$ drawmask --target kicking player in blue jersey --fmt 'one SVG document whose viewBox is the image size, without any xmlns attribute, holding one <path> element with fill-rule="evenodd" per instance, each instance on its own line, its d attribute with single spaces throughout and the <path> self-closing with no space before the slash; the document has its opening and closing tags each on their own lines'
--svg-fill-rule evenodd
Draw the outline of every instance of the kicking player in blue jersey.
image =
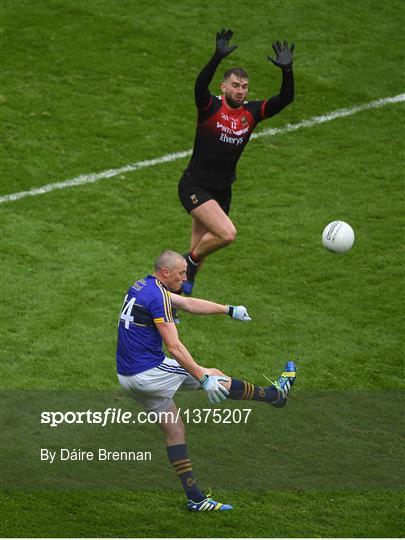
<svg viewBox="0 0 405 540">
<path fill-rule="evenodd" d="M 173 319 L 173 308 L 201 315 L 217 314 L 228 315 L 237 320 L 246 322 L 251 320 L 245 307 L 218 304 L 207 300 L 181 296 L 173 292 L 179 290 L 186 279 L 187 265 L 183 256 L 167 249 L 156 260 L 154 273 L 134 282 L 125 296 L 119 319 L 117 351 L 116 355 L 118 378 L 123 388 L 148 411 L 173 413 L 172 418 L 159 424 L 165 435 L 168 458 L 178 475 L 186 494 L 188 509 L 192 511 L 231 510 L 233 506 L 215 501 L 201 490 L 197 483 L 188 454 L 185 437 L 185 428 L 173 399 L 177 390 L 205 390 L 211 403 L 218 403 L 226 399 L 263 401 L 277 407 L 283 407 L 286 403 L 288 393 L 296 378 L 294 362 L 288 362 L 284 372 L 271 386 L 262 387 L 227 376 L 216 368 L 207 368 L 198 364 L 180 340 Z M 162 349 L 163 341 L 169 353 L 174 359 L 166 357 Z"/>
<path fill-rule="evenodd" d="M 183 286 L 183 293 L 192 294 L 196 272 L 206 256 L 232 243 L 236 236 L 236 229 L 229 216 L 232 193 L 232 185 L 236 178 L 236 168 L 238 161 L 254 130 L 260 122 L 277 114 L 294 100 L 293 56 L 294 45 L 278 41 L 273 44 L 275 59 L 268 57 L 271 62 L 281 69 L 282 80 L 279 94 L 264 100 L 245 101 L 248 95 L 249 79 L 247 73 L 240 67 L 232 68 L 226 71 L 221 86 L 221 96 L 212 95 L 209 86 L 221 61 L 238 47 L 229 43 L 234 33 L 230 30 L 223 30 L 217 33 L 215 51 L 208 63 L 199 74 L 195 83 L 195 102 L 198 113 L 196 132 L 192 156 L 178 186 L 179 198 L 184 208 L 192 216 L 192 229 L 190 251 L 184 255 L 187 261 L 187 279 Z"/>
</svg>

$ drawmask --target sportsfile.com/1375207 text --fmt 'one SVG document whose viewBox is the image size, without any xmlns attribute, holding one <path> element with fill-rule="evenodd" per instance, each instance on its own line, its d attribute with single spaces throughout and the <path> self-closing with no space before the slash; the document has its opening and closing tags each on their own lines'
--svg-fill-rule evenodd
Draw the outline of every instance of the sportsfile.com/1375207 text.
<svg viewBox="0 0 405 540">
<path fill-rule="evenodd" d="M 40 417 L 40 423 L 54 427 L 65 424 L 94 424 L 102 427 L 113 424 L 139 424 L 169 422 L 177 422 L 180 416 L 186 424 L 246 424 L 251 412 L 250 408 L 237 409 L 221 408 L 203 408 L 183 409 L 179 408 L 175 414 L 173 411 L 162 412 L 148 411 L 141 411 L 134 413 L 130 411 L 124 411 L 120 408 L 107 408 L 102 411 L 94 411 L 90 409 L 86 411 L 42 411 Z"/>
</svg>

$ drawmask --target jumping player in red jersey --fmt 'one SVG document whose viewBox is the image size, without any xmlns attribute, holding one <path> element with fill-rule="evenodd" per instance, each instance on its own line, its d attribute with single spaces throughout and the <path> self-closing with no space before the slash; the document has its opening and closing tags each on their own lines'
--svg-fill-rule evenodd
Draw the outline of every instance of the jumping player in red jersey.
<svg viewBox="0 0 405 540">
<path fill-rule="evenodd" d="M 236 165 L 253 131 L 259 122 L 275 115 L 294 100 L 294 84 L 292 68 L 294 44 L 289 47 L 286 40 L 283 44 L 278 41 L 272 45 L 276 58 L 267 57 L 271 62 L 282 70 L 282 80 L 280 94 L 265 100 L 245 101 L 248 93 L 248 74 L 240 67 L 226 71 L 221 85 L 222 96 L 218 97 L 211 94 L 208 87 L 221 60 L 234 51 L 238 47 L 228 44 L 234 32 L 228 29 L 217 33 L 215 52 L 211 59 L 198 76 L 195 85 L 195 100 L 198 113 L 198 118 L 193 153 L 189 163 L 179 183 L 179 197 L 185 209 L 192 216 L 192 230 L 190 251 L 184 256 L 187 262 L 187 280 L 183 285 L 183 292 L 188 295 L 192 293 L 196 273 L 204 258 L 211 253 L 229 244 L 235 239 L 236 229 L 228 215 L 230 210 L 232 184 L 236 178 Z"/>
</svg>

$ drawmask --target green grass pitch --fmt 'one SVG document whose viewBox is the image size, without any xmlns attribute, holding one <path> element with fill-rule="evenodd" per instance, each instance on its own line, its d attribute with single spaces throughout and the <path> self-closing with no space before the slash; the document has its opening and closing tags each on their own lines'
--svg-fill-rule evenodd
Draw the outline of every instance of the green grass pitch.
<svg viewBox="0 0 405 540">
<path fill-rule="evenodd" d="M 115 375 L 116 320 L 123 296 L 131 282 L 149 272 L 155 255 L 165 247 L 183 251 L 188 247 L 190 222 L 177 198 L 177 183 L 188 159 L 161 164 L 97 182 L 1 204 L 1 326 L 2 454 L 1 531 L 3 536 L 144 537 L 404 537 L 401 426 L 403 403 L 403 314 L 404 152 L 403 103 L 397 103 L 288 133 L 252 140 L 240 161 L 231 214 L 239 233 L 234 244 L 209 258 L 197 282 L 196 295 L 225 303 L 246 304 L 253 319 L 249 325 L 212 317 L 183 316 L 179 329 L 182 340 L 202 365 L 218 366 L 226 373 L 264 385 L 264 375 L 276 376 L 287 358 L 299 358 L 299 377 L 288 407 L 283 412 L 252 405 L 254 420 L 246 427 L 188 426 L 188 440 L 197 477 L 218 498 L 235 506 L 231 514 L 188 515 L 179 483 L 167 464 L 157 428 L 151 426 L 97 433 L 98 442 L 119 445 L 157 448 L 154 466 L 137 463 L 130 469 L 108 464 L 91 477 L 92 463 L 70 482 L 32 455 L 40 428 L 37 413 L 56 397 L 79 410 L 91 399 L 101 408 L 117 403 L 129 410 L 134 405 L 121 394 Z M 234 65 L 242 65 L 250 75 L 251 99 L 277 94 L 281 73 L 265 59 L 275 38 L 295 41 L 296 98 L 290 107 L 257 129 L 277 127 L 404 92 L 403 35 L 405 4 L 402 0 L 319 0 L 206 2 L 187 0 L 4 0 L 0 3 L 1 89 L 1 196 L 189 149 L 194 139 L 193 83 L 198 72 L 211 55 L 216 30 L 231 26 L 238 49 L 223 62 L 210 89 L 218 88 L 222 71 Z M 352 224 L 357 238 L 354 248 L 342 257 L 329 253 L 319 244 L 323 226 L 337 218 Z M 49 445 L 68 433 L 83 448 L 97 432 L 72 429 L 49 434 Z M 208 407 L 202 395 L 178 397 L 182 407 Z"/>
</svg>

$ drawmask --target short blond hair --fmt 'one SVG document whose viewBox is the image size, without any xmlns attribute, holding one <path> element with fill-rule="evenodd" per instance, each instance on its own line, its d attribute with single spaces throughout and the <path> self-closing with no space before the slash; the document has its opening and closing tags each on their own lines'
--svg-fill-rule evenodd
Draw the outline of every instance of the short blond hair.
<svg viewBox="0 0 405 540">
<path fill-rule="evenodd" d="M 184 260 L 183 256 L 177 252 L 170 250 L 165 250 L 158 256 L 154 262 L 155 272 L 165 267 L 171 270 L 180 260 Z"/>
</svg>

